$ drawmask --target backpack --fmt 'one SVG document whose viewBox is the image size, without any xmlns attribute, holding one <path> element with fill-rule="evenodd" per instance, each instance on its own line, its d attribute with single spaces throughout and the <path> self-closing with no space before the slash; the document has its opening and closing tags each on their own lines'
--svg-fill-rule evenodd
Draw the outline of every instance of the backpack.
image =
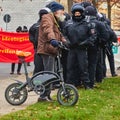
<svg viewBox="0 0 120 120">
<path fill-rule="evenodd" d="M 109 33 L 109 37 L 108 42 L 117 42 L 117 37 L 115 33 L 111 27 L 110 24 L 109 20 L 106 19 L 108 18 L 105 18 L 101 20 L 104 24 L 108 33 Z"/>
<path fill-rule="evenodd" d="M 34 49 L 37 49 L 38 41 L 39 30 L 40 22 L 38 22 L 34 24 L 30 27 L 29 32 L 29 40 L 33 43 Z"/>
<path fill-rule="evenodd" d="M 95 19 L 91 19 L 86 23 L 88 23 L 89 31 L 91 33 L 88 33 L 94 37 L 94 44 L 99 47 L 104 47 L 108 40 L 100 38 L 99 35 L 99 33 L 96 28 L 96 24 L 98 24 L 93 20 Z M 97 19 L 96 18 L 96 20 L 97 20 Z M 106 29 L 107 29 L 107 28 L 106 27 Z"/>
</svg>

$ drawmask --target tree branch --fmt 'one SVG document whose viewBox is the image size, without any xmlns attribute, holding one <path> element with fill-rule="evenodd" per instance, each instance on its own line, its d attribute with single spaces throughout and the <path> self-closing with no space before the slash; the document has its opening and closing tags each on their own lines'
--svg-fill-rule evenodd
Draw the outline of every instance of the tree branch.
<svg viewBox="0 0 120 120">
<path fill-rule="evenodd" d="M 119 0 L 117 0 L 114 2 L 113 3 L 111 6 L 111 9 L 117 2 L 118 4 Z"/>
</svg>

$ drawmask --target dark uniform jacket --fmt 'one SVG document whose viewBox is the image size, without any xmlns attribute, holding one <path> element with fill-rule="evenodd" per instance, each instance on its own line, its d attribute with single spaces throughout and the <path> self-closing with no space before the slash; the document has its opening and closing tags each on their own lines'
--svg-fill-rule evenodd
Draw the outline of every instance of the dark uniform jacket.
<svg viewBox="0 0 120 120">
<path fill-rule="evenodd" d="M 85 19 L 81 20 L 81 22 L 79 22 L 73 21 L 72 19 L 70 20 L 66 23 L 65 29 L 65 33 L 68 39 L 69 40 L 71 45 L 73 45 L 73 46 L 78 44 L 82 42 L 88 38 L 89 36 L 89 30 L 86 22 Z"/>
<path fill-rule="evenodd" d="M 40 24 L 40 19 L 39 21 L 31 26 L 29 30 L 29 40 L 33 43 L 34 49 L 37 49 L 38 41 L 39 28 Z"/>
<path fill-rule="evenodd" d="M 105 24 L 100 21 L 99 21 L 94 17 L 90 19 L 90 23 L 95 23 L 95 28 L 97 35 L 97 39 L 101 39 L 103 42 L 107 42 L 109 38 L 109 34 L 107 32 L 107 28 L 106 30 Z"/>
<path fill-rule="evenodd" d="M 66 35 L 67 36 L 69 40 L 71 45 L 75 45 L 76 43 L 76 45 L 86 40 L 88 40 L 88 41 L 92 38 L 95 43 L 98 39 L 99 38 L 105 42 L 108 38 L 108 33 L 107 35 L 106 30 L 104 24 L 101 24 L 103 23 L 99 21 L 94 18 L 89 21 L 91 22 L 88 22 L 84 19 L 80 21 L 82 22 L 76 22 L 72 20 L 72 19 L 68 21 L 65 27 L 65 31 Z M 95 25 L 94 30 L 95 28 L 95 32 L 93 33 L 91 33 L 91 29 L 93 29 L 91 25 L 91 23 L 94 23 Z"/>
</svg>

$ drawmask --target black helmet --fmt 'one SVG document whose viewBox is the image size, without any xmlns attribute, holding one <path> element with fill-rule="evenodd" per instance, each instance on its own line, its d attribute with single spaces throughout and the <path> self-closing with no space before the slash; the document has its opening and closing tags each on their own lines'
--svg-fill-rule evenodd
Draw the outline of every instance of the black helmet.
<svg viewBox="0 0 120 120">
<path fill-rule="evenodd" d="M 81 2 L 80 5 L 85 8 L 89 6 L 91 6 L 93 5 L 89 2 Z"/>
<path fill-rule="evenodd" d="M 97 11 L 95 7 L 93 6 L 89 6 L 85 8 L 84 14 L 90 16 L 96 16 L 97 15 Z"/>
<path fill-rule="evenodd" d="M 79 4 L 77 3 L 73 5 L 71 9 L 72 14 L 73 14 L 77 11 L 78 11 L 82 14 L 84 11 L 84 7 L 83 7 Z"/>
</svg>

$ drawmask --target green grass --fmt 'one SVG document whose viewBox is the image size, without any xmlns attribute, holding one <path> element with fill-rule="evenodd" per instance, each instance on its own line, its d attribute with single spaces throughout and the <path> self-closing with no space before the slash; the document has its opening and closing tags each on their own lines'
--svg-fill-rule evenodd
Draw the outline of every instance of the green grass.
<svg viewBox="0 0 120 120">
<path fill-rule="evenodd" d="M 46 102 L 38 103 L 35 104 L 27 107 L 27 109 L 13 113 L 3 116 L 0 117 L 0 120 L 120 120 L 120 78 L 118 77 L 114 78 L 111 78 L 105 79 L 103 83 L 97 85 L 99 86 L 93 90 L 84 90 L 83 88 L 79 89 L 79 99 L 78 103 L 74 106 L 70 107 L 67 107 L 59 105 L 57 101 L 53 103 Z"/>
</svg>

